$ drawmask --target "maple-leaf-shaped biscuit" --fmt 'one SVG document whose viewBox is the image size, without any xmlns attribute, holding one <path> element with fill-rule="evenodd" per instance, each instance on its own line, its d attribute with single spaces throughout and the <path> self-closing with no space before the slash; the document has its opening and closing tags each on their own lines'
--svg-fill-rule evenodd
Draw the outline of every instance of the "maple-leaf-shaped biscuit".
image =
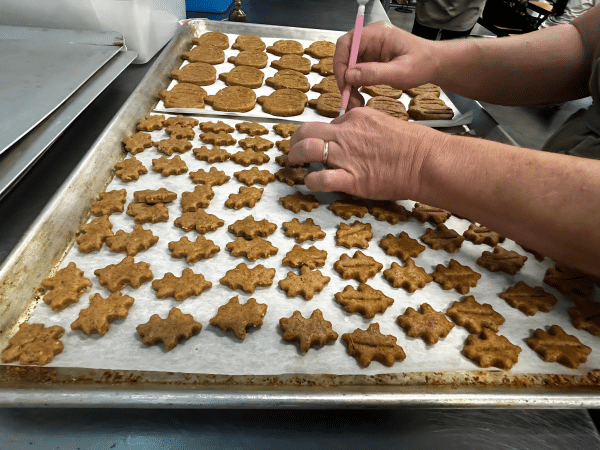
<svg viewBox="0 0 600 450">
<path fill-rule="evenodd" d="M 109 215 L 115 212 L 124 212 L 124 205 L 126 201 L 126 192 L 125 188 L 120 190 L 116 190 L 99 193 L 99 199 L 93 202 L 90 209 L 91 215 L 98 216 Z"/>
<path fill-rule="evenodd" d="M 137 180 L 139 179 L 140 175 L 148 173 L 147 169 L 136 157 L 132 157 L 124 160 L 114 165 L 115 171 L 115 175 L 123 181 L 127 182 Z"/>
<path fill-rule="evenodd" d="M 53 311 L 59 311 L 65 308 L 69 305 L 78 301 L 80 296 L 83 291 L 92 286 L 91 281 L 84 276 L 84 272 L 76 267 L 75 262 L 70 262 L 65 268 L 58 270 L 54 276 L 43 279 L 41 283 L 42 288 L 50 291 L 43 296 L 43 301 L 51 307 Z"/>
<path fill-rule="evenodd" d="M 573 325 L 575 328 L 584 330 L 596 336 L 600 336 L 600 304 L 594 301 L 587 299 L 582 299 L 578 301 L 576 306 L 569 309 L 569 314 L 571 318 Z"/>
<path fill-rule="evenodd" d="M 226 146 L 233 145 L 238 141 L 229 134 L 224 131 L 214 132 L 210 132 L 202 133 L 199 138 L 205 143 L 207 143 L 220 146 L 224 145 Z"/>
<path fill-rule="evenodd" d="M 294 192 L 296 193 L 279 198 L 279 202 L 283 207 L 296 213 L 297 213 L 301 210 L 309 212 L 316 208 L 318 208 L 320 204 L 316 197 L 311 194 L 304 194 L 299 191 Z"/>
<path fill-rule="evenodd" d="M 371 257 L 366 255 L 360 251 L 356 251 L 352 258 L 346 254 L 342 254 L 339 260 L 334 263 L 334 269 L 345 279 L 354 279 L 362 283 L 364 283 L 370 278 L 376 275 L 384 266 Z"/>
<path fill-rule="evenodd" d="M 140 251 L 147 250 L 159 240 L 159 237 L 154 235 L 151 230 L 146 230 L 139 224 L 134 226 L 133 230 L 130 234 L 120 229 L 114 236 L 107 238 L 106 243 L 112 252 L 124 252 L 131 256 L 135 256 Z"/>
<path fill-rule="evenodd" d="M 360 365 L 367 368 L 373 360 L 377 361 L 386 366 L 390 367 L 397 361 L 405 360 L 406 356 L 402 348 L 396 344 L 397 338 L 391 335 L 383 335 L 380 331 L 379 324 L 371 323 L 367 330 L 356 329 L 353 333 L 347 333 L 342 335 L 342 339 L 347 343 L 347 351 L 349 355 L 355 357 Z"/>
<path fill-rule="evenodd" d="M 296 217 L 289 222 L 284 222 L 282 226 L 287 237 L 292 237 L 296 238 L 297 242 L 301 243 L 307 240 L 316 240 L 325 238 L 326 234 L 319 225 L 315 224 L 313 220 L 309 218 L 304 222 L 300 222 Z"/>
<path fill-rule="evenodd" d="M 179 139 L 173 136 L 172 136 L 165 140 L 162 140 L 157 143 L 157 147 L 158 151 L 168 156 L 172 156 L 174 152 L 183 153 L 189 150 L 193 147 L 192 143 L 186 139 Z"/>
<path fill-rule="evenodd" d="M 270 161 L 270 157 L 266 153 L 262 152 L 254 151 L 250 149 L 248 150 L 240 151 L 235 153 L 231 155 L 230 159 L 234 162 L 243 166 L 246 167 L 252 164 L 260 165 Z"/>
<path fill-rule="evenodd" d="M 195 242 L 191 242 L 185 235 L 178 241 L 169 242 L 168 247 L 173 258 L 186 258 L 187 262 L 191 264 L 200 260 L 210 258 L 220 251 L 220 246 L 215 245 L 213 241 L 207 239 L 203 236 L 198 236 Z"/>
<path fill-rule="evenodd" d="M 436 265 L 436 271 L 431 274 L 435 282 L 441 285 L 442 289 L 446 290 L 455 289 L 462 294 L 467 294 L 471 287 L 475 287 L 477 285 L 477 281 L 481 278 L 481 274 L 477 273 L 467 266 L 462 265 L 457 261 L 451 258 L 447 268 L 441 264 Z"/>
<path fill-rule="evenodd" d="M 126 138 L 123 141 L 126 151 L 130 152 L 133 155 L 142 152 L 147 148 L 152 147 L 154 144 L 150 134 L 141 132 L 137 132 Z"/>
<path fill-rule="evenodd" d="M 168 210 L 163 203 L 150 204 L 144 203 L 130 203 L 127 210 L 127 214 L 133 217 L 135 222 L 140 224 L 149 222 L 152 223 L 166 222 L 169 218 Z"/>
<path fill-rule="evenodd" d="M 220 186 L 229 181 L 231 177 L 225 174 L 225 172 L 219 170 L 212 166 L 208 172 L 207 172 L 202 169 L 194 172 L 190 172 L 189 175 L 192 181 L 197 184 L 203 184 L 211 186 Z"/>
<path fill-rule="evenodd" d="M 449 211 L 439 208 L 419 203 L 416 203 L 412 211 L 412 215 L 422 222 L 430 222 L 436 225 L 444 223 L 451 215 Z"/>
<path fill-rule="evenodd" d="M 195 321 L 191 314 L 184 314 L 177 308 L 172 308 L 169 313 L 167 319 L 163 319 L 157 314 L 153 314 L 147 323 L 138 325 L 136 329 L 142 340 L 145 345 L 154 345 L 163 342 L 165 349 L 169 351 L 178 345 L 181 339 L 190 337 L 197 334 L 202 330 L 202 326 L 199 322 Z"/>
<path fill-rule="evenodd" d="M 183 126 L 192 127 L 192 128 L 198 125 L 199 121 L 192 117 L 180 115 L 176 115 L 178 116 L 174 116 L 167 118 L 164 122 L 163 126 L 169 126 L 179 124 Z"/>
<path fill-rule="evenodd" d="M 499 234 L 490 230 L 490 229 L 484 226 L 479 225 L 471 223 L 469 227 L 462 235 L 469 241 L 477 245 L 484 244 L 494 247 L 500 243 L 504 242 L 505 238 Z"/>
<path fill-rule="evenodd" d="M 46 328 L 44 324 L 35 324 L 21 323 L 18 331 L 8 342 L 8 347 L 2 351 L 1 356 L 2 363 L 9 363 L 19 360 L 20 364 L 27 365 L 43 365 L 47 364 L 52 360 L 54 356 L 60 353 L 64 347 L 59 339 L 64 333 L 64 328 L 57 325 Z"/>
<path fill-rule="evenodd" d="M 337 340 L 338 334 L 332 328 L 331 322 L 325 320 L 320 310 L 316 308 L 308 319 L 305 319 L 299 311 L 295 311 L 290 318 L 281 318 L 279 322 L 281 330 L 283 331 L 282 339 L 287 342 L 291 342 L 298 341 L 301 352 L 304 354 L 313 346 L 323 346 L 329 342 Z"/>
<path fill-rule="evenodd" d="M 262 198 L 263 188 L 245 187 L 240 187 L 238 194 L 230 194 L 228 198 L 224 203 L 227 208 L 236 209 L 240 209 L 244 207 L 248 207 L 251 208 L 255 206 L 257 202 Z"/>
<path fill-rule="evenodd" d="M 163 100 L 165 108 L 199 108 L 203 109 L 205 106 L 205 99 L 207 96 L 207 92 L 202 88 L 196 85 L 189 83 L 178 83 L 170 90 L 163 90 L 159 91 L 158 96 Z"/>
<path fill-rule="evenodd" d="M 289 138 L 293 133 L 293 132 L 300 126 L 292 123 L 280 123 L 273 126 L 273 129 L 276 133 L 284 138 Z"/>
<path fill-rule="evenodd" d="M 166 203 L 174 201 L 177 197 L 176 193 L 166 189 L 167 188 L 160 188 L 156 190 L 143 190 L 134 192 L 134 198 L 135 202 L 151 204 L 160 203 Z"/>
<path fill-rule="evenodd" d="M 94 273 L 98 278 L 101 285 L 107 288 L 109 291 L 114 292 L 121 290 L 124 286 L 129 285 L 135 288 L 139 288 L 142 283 L 149 281 L 153 279 L 153 275 L 150 269 L 150 264 L 143 262 L 135 263 L 133 256 L 126 256 L 120 263 L 109 265 L 104 268 L 95 270 Z"/>
<path fill-rule="evenodd" d="M 276 142 L 276 145 L 279 150 L 283 153 L 285 154 L 289 154 L 290 150 L 290 139 L 284 139 L 286 140 L 281 140 Z"/>
<path fill-rule="evenodd" d="M 238 237 L 243 237 L 249 239 L 251 239 L 258 236 L 263 237 L 269 236 L 271 234 L 277 229 L 277 225 L 270 222 L 265 219 L 259 221 L 255 220 L 253 216 L 250 215 L 243 219 L 238 220 L 228 227 L 228 231 Z"/>
<path fill-rule="evenodd" d="M 201 234 L 206 234 L 207 232 L 216 230 L 224 225 L 224 221 L 214 215 L 206 213 L 204 209 L 199 209 L 192 212 L 185 212 L 178 218 L 174 220 L 174 225 L 181 228 L 185 231 L 190 231 L 194 229 Z"/>
<path fill-rule="evenodd" d="M 181 277 L 177 277 L 168 271 L 162 279 L 157 279 L 152 282 L 152 287 L 156 292 L 156 298 L 164 298 L 173 297 L 178 301 L 182 301 L 191 296 L 197 296 L 212 287 L 212 283 L 206 280 L 202 274 L 195 274 L 190 267 L 183 270 Z"/>
<path fill-rule="evenodd" d="M 90 306 L 80 311 L 77 319 L 71 323 L 71 329 L 75 330 L 79 330 L 88 335 L 96 333 L 102 336 L 109 330 L 110 323 L 119 318 L 123 319 L 128 316 L 128 310 L 133 304 L 135 300 L 131 297 L 126 295 L 122 295 L 121 292 L 113 292 L 108 298 L 104 299 L 97 293 L 90 297 Z"/>
<path fill-rule="evenodd" d="M 275 157 L 275 160 L 279 166 L 280 165 L 282 168 L 295 167 L 297 166 L 291 166 L 289 162 L 289 158 L 287 154 L 283 154 Z M 310 163 L 306 163 L 299 166 L 305 168 L 309 167 Z"/>
<path fill-rule="evenodd" d="M 227 271 L 225 276 L 219 280 L 221 284 L 230 288 L 233 290 L 240 289 L 247 293 L 253 293 L 257 286 L 266 287 L 272 285 L 276 270 L 272 268 L 267 268 L 260 264 L 250 269 L 245 263 L 241 263 L 233 269 Z"/>
<path fill-rule="evenodd" d="M 222 121 L 215 122 L 203 122 L 199 124 L 199 128 L 206 133 L 210 132 L 217 133 L 223 132 L 226 133 L 230 133 L 235 131 L 234 127 L 227 124 Z"/>
<path fill-rule="evenodd" d="M 576 269 L 571 268 L 563 264 L 558 263 L 552 268 L 548 268 L 545 273 L 543 282 L 556 289 L 562 294 L 572 299 L 578 300 L 581 299 L 588 299 L 592 297 L 594 290 L 594 283 L 591 277 Z"/>
<path fill-rule="evenodd" d="M 412 259 L 408 258 L 404 267 L 395 262 L 392 262 L 390 269 L 384 270 L 383 274 L 385 279 L 392 284 L 393 287 L 398 288 L 403 288 L 410 293 L 414 292 L 419 288 L 423 288 L 428 283 L 433 280 L 433 277 L 427 273 L 424 269 L 416 265 Z"/>
<path fill-rule="evenodd" d="M 455 301 L 450 308 L 447 309 L 446 314 L 457 324 L 467 329 L 470 333 L 477 334 L 481 333 L 484 328 L 488 328 L 497 333 L 498 327 L 505 322 L 504 317 L 493 309 L 491 305 L 478 303 L 472 295 L 464 297 L 461 301 Z"/>
<path fill-rule="evenodd" d="M 180 157 L 177 155 L 172 158 L 162 157 L 157 159 L 153 159 L 152 162 L 153 170 L 156 172 L 161 173 L 161 175 L 165 177 L 173 175 L 179 175 L 187 172 L 188 168 L 186 164 Z"/>
<path fill-rule="evenodd" d="M 593 349 L 581 343 L 577 337 L 568 334 L 560 327 L 556 325 L 552 325 L 547 332 L 541 329 L 536 329 L 533 334 L 527 341 L 528 345 L 541 356 L 544 361 L 549 362 L 557 362 L 567 367 L 575 369 L 581 364 L 587 362 L 587 357 Z"/>
<path fill-rule="evenodd" d="M 103 244 L 109 236 L 113 236 L 112 225 L 109 220 L 108 216 L 104 215 L 87 223 L 80 226 L 76 240 L 79 252 L 84 253 L 89 253 L 89 252 L 101 249 Z"/>
<path fill-rule="evenodd" d="M 514 308 L 518 309 L 527 315 L 533 316 L 537 311 L 546 312 L 551 311 L 552 307 L 557 303 L 557 299 L 551 294 L 545 291 L 541 286 L 531 287 L 521 280 L 514 285 L 508 288 L 498 296 L 503 298 L 508 304 Z"/>
<path fill-rule="evenodd" d="M 231 158 L 231 154 L 225 150 L 220 148 L 219 146 L 215 146 L 211 149 L 205 146 L 201 146 L 203 147 L 193 149 L 193 152 L 196 159 L 205 161 L 211 164 L 217 162 L 223 162 Z"/>
<path fill-rule="evenodd" d="M 381 248 L 385 250 L 387 255 L 399 257 L 402 261 L 406 262 L 408 259 L 417 257 L 422 252 L 425 250 L 425 246 L 419 244 L 417 240 L 411 238 L 406 232 L 402 231 L 396 238 L 392 234 L 388 234 L 385 238 L 381 239 L 380 244 Z"/>
<path fill-rule="evenodd" d="M 260 237 L 256 237 L 248 240 L 242 237 L 238 237 L 234 242 L 231 242 L 226 245 L 226 250 L 230 252 L 232 256 L 245 256 L 249 261 L 254 261 L 260 258 L 268 258 L 278 253 L 278 248 L 273 246 L 270 242 L 265 240 Z"/>
<path fill-rule="evenodd" d="M 295 244 L 292 250 L 288 252 L 282 261 L 282 265 L 295 268 L 307 266 L 311 269 L 324 266 L 327 256 L 327 252 L 324 250 L 320 250 L 313 246 L 307 249 L 302 248 L 299 244 Z"/>
<path fill-rule="evenodd" d="M 199 208 L 205 208 L 209 206 L 211 200 L 215 195 L 213 190 L 210 185 L 199 185 L 194 188 L 194 191 L 190 192 L 183 192 L 181 198 L 181 204 L 183 212 L 191 212 L 195 211 Z"/>
<path fill-rule="evenodd" d="M 274 143 L 269 140 L 263 138 L 259 136 L 254 136 L 256 137 L 252 137 L 241 139 L 238 144 L 245 150 L 253 150 L 258 152 L 262 152 L 266 151 L 270 149 L 274 146 Z"/>
<path fill-rule="evenodd" d="M 288 167 L 290 166 L 282 168 L 275 173 L 277 180 L 290 186 L 299 185 L 305 185 L 305 178 L 308 173 L 310 173 L 308 169 L 301 167 Z"/>
<path fill-rule="evenodd" d="M 348 225 L 345 223 L 340 223 L 338 231 L 336 233 L 336 245 L 348 248 L 356 247 L 365 249 L 369 246 L 369 242 L 373 236 L 371 223 L 363 223 L 356 220 L 352 225 Z"/>
<path fill-rule="evenodd" d="M 362 204 L 362 202 L 345 196 L 344 198 L 336 201 L 330 204 L 327 209 L 333 212 L 337 216 L 341 217 L 346 220 L 350 219 L 352 216 L 356 216 L 360 218 L 364 217 L 367 212 L 368 212 L 368 208 Z"/>
<path fill-rule="evenodd" d="M 420 237 L 421 241 L 425 243 L 434 250 L 438 250 L 442 249 L 450 253 L 456 252 L 461 246 L 465 238 L 457 233 L 455 230 L 449 229 L 444 224 L 439 224 L 436 229 L 427 228 L 425 234 Z"/>
<path fill-rule="evenodd" d="M 391 224 L 394 225 L 401 221 L 406 221 L 412 214 L 403 206 L 391 201 L 374 201 L 368 208 L 369 213 L 375 217 L 378 221 L 386 221 Z"/>
<path fill-rule="evenodd" d="M 518 356 L 521 351 L 521 348 L 511 343 L 506 337 L 497 335 L 496 333 L 488 328 L 484 328 L 481 337 L 472 334 L 467 337 L 466 343 L 461 353 L 480 367 L 485 368 L 493 366 L 505 370 L 509 370 L 518 360 Z"/>
<path fill-rule="evenodd" d="M 169 125 L 165 130 L 165 131 L 169 136 L 178 139 L 192 139 L 195 137 L 195 133 L 192 128 L 192 127 L 179 124 Z"/>
<path fill-rule="evenodd" d="M 395 301 L 381 292 L 364 283 L 360 283 L 357 289 L 350 285 L 346 286 L 342 292 L 339 292 L 334 295 L 336 302 L 343 306 L 344 311 L 351 313 L 357 312 L 361 314 L 366 318 L 370 319 L 374 317 L 376 313 L 384 313 Z"/>
<path fill-rule="evenodd" d="M 250 327 L 260 327 L 263 322 L 262 318 L 266 315 L 267 305 L 258 303 L 255 298 L 250 298 L 244 305 L 240 304 L 238 295 L 229 300 L 227 304 L 220 306 L 216 316 L 210 319 L 210 324 L 218 328 L 223 332 L 231 329 L 237 338 L 244 340 L 246 336 L 247 329 Z"/>
<path fill-rule="evenodd" d="M 445 338 L 455 325 L 447 319 L 443 313 L 435 311 L 428 303 L 421 304 L 418 313 L 413 307 L 408 307 L 403 314 L 397 317 L 397 322 L 401 327 L 405 329 L 407 336 L 412 337 L 420 337 L 430 346 L 436 344 L 440 338 Z"/>
<path fill-rule="evenodd" d="M 287 297 L 293 297 L 301 294 L 305 300 L 311 300 L 316 292 L 321 292 L 326 284 L 331 280 L 330 277 L 325 276 L 318 270 L 311 270 L 308 266 L 304 265 L 301 268 L 301 275 L 298 275 L 293 272 L 288 272 L 287 277 L 279 281 L 278 283 L 281 289 L 287 292 Z"/>
<path fill-rule="evenodd" d="M 262 185 L 266 185 L 271 182 L 275 181 L 275 176 L 270 171 L 266 170 L 260 170 L 256 167 L 251 167 L 253 168 L 240 171 L 234 173 L 234 176 L 241 182 L 247 185 L 247 186 L 251 186 L 257 183 Z"/>
<path fill-rule="evenodd" d="M 165 120 L 165 115 L 146 115 L 144 119 L 140 120 L 137 126 L 137 130 L 142 131 L 151 131 L 158 130 L 163 128 L 163 124 Z"/>
<path fill-rule="evenodd" d="M 482 255 L 477 259 L 476 263 L 480 266 L 485 268 L 493 272 L 501 271 L 514 276 L 523 266 L 528 257 L 520 255 L 516 252 L 507 250 L 498 245 L 494 248 L 493 252 L 484 251 Z"/>
</svg>

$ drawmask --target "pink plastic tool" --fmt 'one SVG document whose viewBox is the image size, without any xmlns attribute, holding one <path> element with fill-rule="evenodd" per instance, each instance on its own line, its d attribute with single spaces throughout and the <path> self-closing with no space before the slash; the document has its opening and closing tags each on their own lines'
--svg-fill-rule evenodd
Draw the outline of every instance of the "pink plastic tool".
<svg viewBox="0 0 600 450">
<path fill-rule="evenodd" d="M 368 2 L 368 0 L 357 0 L 358 4 L 358 9 L 352 42 L 350 57 L 348 67 L 350 67 L 356 63 L 364 21 L 365 6 Z M 344 114 L 348 105 L 350 94 L 351 86 L 347 84 L 341 96 L 340 115 Z"/>
</svg>

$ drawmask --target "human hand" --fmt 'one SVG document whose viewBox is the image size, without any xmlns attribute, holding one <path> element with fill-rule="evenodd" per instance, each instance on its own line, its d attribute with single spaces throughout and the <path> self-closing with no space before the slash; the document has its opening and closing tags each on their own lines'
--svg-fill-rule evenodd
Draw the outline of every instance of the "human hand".
<svg viewBox="0 0 600 450">
<path fill-rule="evenodd" d="M 406 89 L 430 82 L 435 82 L 434 77 L 436 68 L 435 49 L 436 43 L 415 36 L 388 23 L 381 21 L 367 26 L 363 30 L 358 55 L 357 64 L 348 69 L 348 65 L 352 43 L 353 31 L 341 36 L 337 41 L 333 67 L 338 87 L 342 93 L 347 84 L 352 85 L 351 96 L 347 110 L 363 105 L 364 100 L 357 90 L 357 87 L 383 84 L 392 86 L 399 89 Z"/>
<path fill-rule="evenodd" d="M 432 150 L 444 148 L 448 135 L 422 125 L 409 123 L 392 117 L 370 108 L 357 108 L 328 123 L 315 122 L 302 124 L 292 135 L 288 160 L 291 165 L 323 161 L 324 142 L 328 142 L 327 170 L 311 172 L 305 178 L 305 183 L 309 190 L 327 192 L 340 191 L 365 198 L 397 200 L 402 199 L 416 199 L 419 186 L 421 169 Z"/>
</svg>

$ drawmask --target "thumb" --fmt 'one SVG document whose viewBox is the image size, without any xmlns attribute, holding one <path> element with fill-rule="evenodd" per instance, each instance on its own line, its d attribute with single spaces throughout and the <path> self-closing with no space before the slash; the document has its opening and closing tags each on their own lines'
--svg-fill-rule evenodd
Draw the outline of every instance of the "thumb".
<svg viewBox="0 0 600 450">
<path fill-rule="evenodd" d="M 392 63 L 379 63 L 373 62 L 371 63 L 360 63 L 348 68 L 345 77 L 346 82 L 354 86 L 364 86 L 379 85 L 383 84 L 393 86 L 401 80 L 400 71 L 396 65 Z"/>
</svg>

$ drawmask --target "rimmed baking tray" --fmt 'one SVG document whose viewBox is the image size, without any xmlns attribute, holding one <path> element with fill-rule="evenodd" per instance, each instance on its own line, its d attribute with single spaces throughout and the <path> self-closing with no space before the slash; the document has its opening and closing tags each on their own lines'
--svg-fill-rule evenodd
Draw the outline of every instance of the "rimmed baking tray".
<svg viewBox="0 0 600 450">
<path fill-rule="evenodd" d="M 481 371 L 367 375 L 315 375 L 301 374 L 241 376 L 69 368 L 6 366 L 0 366 L 0 404 L 7 406 L 42 406 L 205 407 L 302 407 L 329 408 L 413 406 L 579 408 L 600 406 L 600 386 L 598 372 L 592 372 L 581 376 L 517 374 Z M 339 36 L 337 32 L 203 21 L 189 22 L 164 51 L 129 99 L 0 268 L 0 347 L 4 348 L 14 328 L 27 314 L 34 300 L 39 297 L 40 282 L 58 265 L 72 244 L 80 223 L 87 220 L 90 203 L 112 178 L 113 164 L 122 159 L 121 140 L 133 132 L 138 119 L 148 113 L 157 102 L 156 93 L 170 82 L 169 74 L 193 35 L 206 30 L 312 40 Z M 494 128 L 501 141 L 504 135 Z"/>
</svg>

